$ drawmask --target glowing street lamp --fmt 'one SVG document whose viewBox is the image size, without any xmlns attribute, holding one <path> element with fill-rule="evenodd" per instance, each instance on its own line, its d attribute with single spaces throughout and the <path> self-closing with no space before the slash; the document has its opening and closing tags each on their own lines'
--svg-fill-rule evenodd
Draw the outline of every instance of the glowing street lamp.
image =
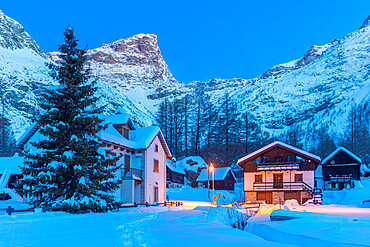
<svg viewBox="0 0 370 247">
<path fill-rule="evenodd" d="M 215 188 L 214 187 L 214 167 L 212 163 L 211 163 L 209 167 L 209 171 L 213 172 L 212 173 L 212 185 L 213 193 L 212 200 L 212 204 L 214 204 L 214 196 L 215 198 L 214 192 Z"/>
</svg>

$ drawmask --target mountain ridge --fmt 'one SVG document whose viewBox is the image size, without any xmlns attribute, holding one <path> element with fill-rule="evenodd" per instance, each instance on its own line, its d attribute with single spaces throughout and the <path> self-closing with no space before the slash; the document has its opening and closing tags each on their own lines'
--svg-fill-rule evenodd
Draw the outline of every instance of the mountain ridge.
<svg viewBox="0 0 370 247">
<path fill-rule="evenodd" d="M 181 97 L 201 88 L 217 106 L 224 94 L 229 93 L 232 100 L 238 103 L 240 113 L 249 112 L 255 117 L 264 130 L 274 135 L 287 131 L 290 127 L 307 122 L 306 125 L 322 125 L 319 119 L 330 123 L 330 130 L 339 132 L 345 127 L 335 123 L 335 119 L 343 118 L 348 115 L 349 107 L 354 101 L 352 96 L 364 89 L 366 94 L 361 94 L 365 102 L 369 97 L 369 86 L 370 48 L 369 42 L 370 30 L 368 16 L 361 28 L 341 39 L 322 46 L 312 46 L 302 57 L 289 62 L 274 66 L 258 77 L 250 79 L 237 78 L 231 79 L 220 79 L 214 78 L 205 82 L 196 81 L 186 84 L 177 81 L 169 70 L 159 48 L 156 34 L 138 34 L 128 38 L 115 41 L 87 51 L 86 65 L 90 70 L 92 75 L 98 82 L 98 95 L 102 97 L 100 105 L 107 104 L 106 113 L 113 113 L 117 107 L 123 107 L 140 125 L 150 125 L 154 123 L 154 116 L 160 102 L 164 99 L 170 100 Z M 10 101 L 4 103 L 7 111 L 7 116 L 12 122 L 16 138 L 31 124 L 32 118 L 38 112 L 42 89 L 56 83 L 50 77 L 44 63 L 53 60 L 58 63 L 58 52 L 52 52 L 45 55 L 34 40 L 24 30 L 20 24 L 8 17 L 0 18 L 0 26 L 7 26 L 7 32 L 0 32 L 3 41 L 9 36 L 7 45 L 1 46 L 0 55 L 0 83 L 3 88 L 1 97 L 5 97 Z M 13 45 L 16 35 L 23 39 L 18 47 Z M 345 110 L 338 109 L 338 105 L 346 105 Z M 335 116 L 341 112 L 341 117 Z"/>
</svg>

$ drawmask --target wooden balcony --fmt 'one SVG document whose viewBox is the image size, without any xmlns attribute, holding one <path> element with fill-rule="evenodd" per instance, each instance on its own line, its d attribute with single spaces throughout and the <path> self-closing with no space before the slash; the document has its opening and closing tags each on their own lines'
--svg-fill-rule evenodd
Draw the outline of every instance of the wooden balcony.
<svg viewBox="0 0 370 247">
<path fill-rule="evenodd" d="M 121 176 L 122 180 L 131 180 L 142 181 L 143 175 L 142 177 L 143 172 L 142 170 L 134 168 L 122 168 L 121 171 Z"/>
<path fill-rule="evenodd" d="M 259 191 L 260 190 L 301 190 L 306 191 L 311 194 L 313 194 L 313 190 L 311 186 L 310 186 L 304 182 L 287 182 L 283 181 L 285 182 L 255 182 L 253 185 L 253 190 Z"/>
<path fill-rule="evenodd" d="M 285 170 L 299 170 L 299 164 L 297 163 L 284 163 L 280 164 L 274 163 L 259 163 L 257 167 L 257 171 L 275 171 L 280 170 L 278 171 Z"/>
</svg>

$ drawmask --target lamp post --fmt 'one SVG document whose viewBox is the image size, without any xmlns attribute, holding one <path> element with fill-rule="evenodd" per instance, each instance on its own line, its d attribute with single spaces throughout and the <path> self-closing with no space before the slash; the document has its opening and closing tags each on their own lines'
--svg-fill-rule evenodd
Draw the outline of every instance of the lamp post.
<svg viewBox="0 0 370 247">
<path fill-rule="evenodd" d="M 210 165 L 208 165 L 207 170 L 207 176 L 208 174 L 207 183 L 208 195 L 208 199 L 210 199 L 210 190 L 209 175 L 209 171 Z"/>
<path fill-rule="evenodd" d="M 209 171 L 213 172 L 212 173 L 212 187 L 213 193 L 212 200 L 212 204 L 214 204 L 214 188 L 215 190 L 214 185 L 214 167 L 212 163 L 211 163 L 209 167 Z"/>
</svg>

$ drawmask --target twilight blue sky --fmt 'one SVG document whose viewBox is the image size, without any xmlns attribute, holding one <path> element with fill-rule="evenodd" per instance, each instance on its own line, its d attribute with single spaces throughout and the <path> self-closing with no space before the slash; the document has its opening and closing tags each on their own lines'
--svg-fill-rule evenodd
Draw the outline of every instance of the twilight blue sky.
<svg viewBox="0 0 370 247">
<path fill-rule="evenodd" d="M 322 45 L 358 29 L 370 12 L 370 0 L 267 0 L 221 1 L 215 0 L 157 1 L 143 0 L 139 1 L 113 0 L 98 1 L 94 0 L 61 0 L 57 1 L 27 0 L 8 0 L 1 2 L 0 9 L 7 15 L 21 23 L 45 52 L 55 51 L 63 39 L 62 32 L 68 24 L 75 29 L 81 45 L 88 44 L 89 48 L 95 48 L 104 43 L 109 43 L 121 38 L 126 38 L 138 33 L 155 33 L 158 37 L 158 44 L 171 71 L 176 79 L 183 82 L 198 80 L 204 81 L 214 78 L 252 78 L 260 75 L 274 65 L 295 59 L 303 55 L 314 44 Z"/>
</svg>

